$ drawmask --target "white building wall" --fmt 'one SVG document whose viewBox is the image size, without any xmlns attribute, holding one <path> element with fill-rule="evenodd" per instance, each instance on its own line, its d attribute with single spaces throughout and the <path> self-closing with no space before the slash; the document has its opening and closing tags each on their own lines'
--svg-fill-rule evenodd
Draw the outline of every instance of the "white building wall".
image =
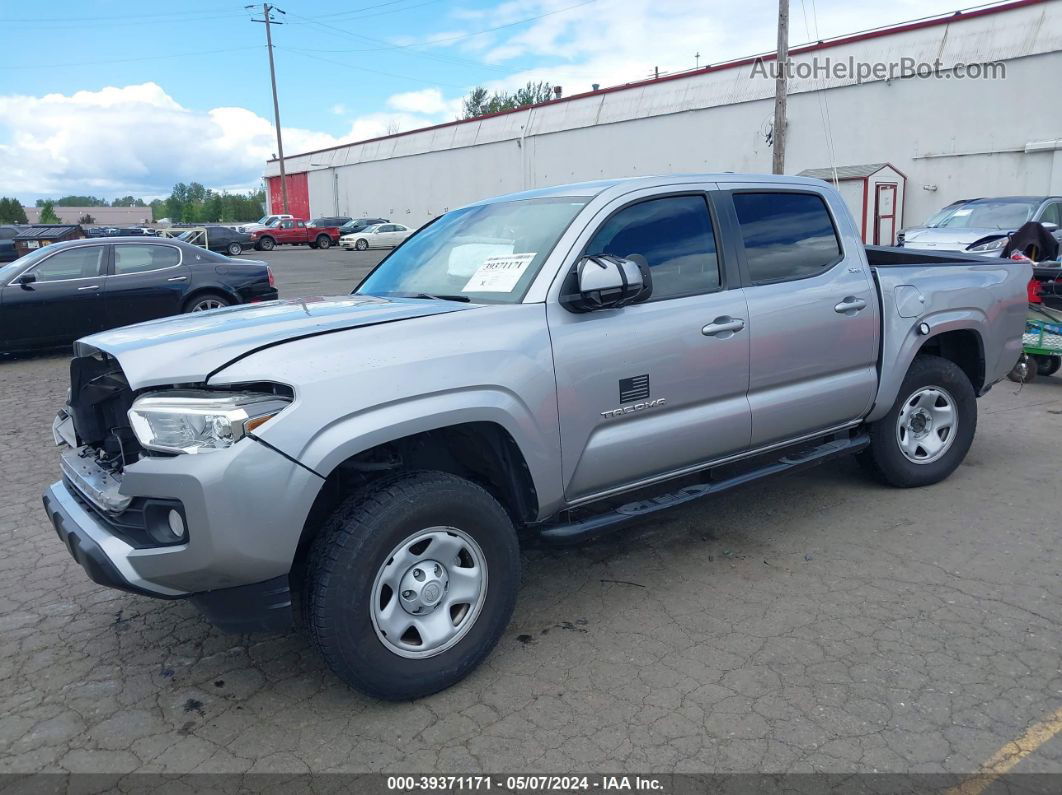
<svg viewBox="0 0 1062 795">
<path fill-rule="evenodd" d="M 288 172 L 308 170 L 311 214 L 383 215 L 415 226 L 448 209 L 489 196 L 529 188 L 604 177 L 706 171 L 769 172 L 772 152 L 763 135 L 773 115 L 773 80 L 753 77 L 747 65 L 613 91 L 605 91 L 524 111 L 287 158 Z M 1062 73 L 1062 0 L 1051 0 L 999 13 L 853 42 L 794 56 L 795 62 L 820 59 L 892 62 L 908 56 L 927 63 L 939 58 L 946 65 L 1003 60 L 1007 71 L 1005 80 L 915 78 L 856 83 L 854 79 L 793 80 L 790 85 L 786 173 L 832 165 L 823 117 L 828 114 L 836 166 L 889 161 L 908 176 L 904 224 L 914 224 L 954 199 L 990 195 L 1062 193 L 1062 105 L 1054 96 L 1054 76 Z M 277 174 L 276 162 L 270 162 L 266 175 Z"/>
</svg>

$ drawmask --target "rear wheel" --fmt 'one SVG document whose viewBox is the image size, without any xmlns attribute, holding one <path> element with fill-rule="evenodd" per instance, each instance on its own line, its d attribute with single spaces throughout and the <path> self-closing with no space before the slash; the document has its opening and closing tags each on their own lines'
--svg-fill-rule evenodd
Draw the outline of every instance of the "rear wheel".
<svg viewBox="0 0 1062 795">
<path fill-rule="evenodd" d="M 1033 381 L 1037 375 L 1038 369 L 1036 362 L 1027 354 L 1023 353 L 1014 367 L 1008 374 L 1007 378 L 1012 381 L 1018 383 L 1025 383 Z"/>
<path fill-rule="evenodd" d="M 203 293 L 193 297 L 187 303 L 184 310 L 186 313 L 206 311 L 225 307 L 231 305 L 232 301 L 227 297 L 218 293 Z"/>
<path fill-rule="evenodd" d="M 333 671 L 348 684 L 372 696 L 393 700 L 416 698 L 447 688 L 469 674 L 489 653 L 508 624 L 515 603 L 520 569 L 517 539 L 509 516 L 498 502 L 480 486 L 450 474 L 424 471 L 407 473 L 378 481 L 339 505 L 313 544 L 306 581 L 307 614 L 312 638 Z"/>
<path fill-rule="evenodd" d="M 331 247 L 332 242 L 330 238 L 326 235 L 319 235 L 316 240 L 316 247 L 320 249 L 327 249 Z"/>
<path fill-rule="evenodd" d="M 360 251 L 367 250 L 368 246 L 367 240 L 362 238 L 357 240 L 355 244 L 355 248 Z"/>
<path fill-rule="evenodd" d="M 1033 357 L 1035 361 L 1037 374 L 1044 376 L 1050 376 L 1056 373 L 1062 365 L 1062 357 L 1057 356 L 1037 355 Z"/>
<path fill-rule="evenodd" d="M 955 363 L 937 356 L 920 355 L 912 364 L 900 389 L 897 401 L 886 416 L 870 426 L 871 446 L 860 455 L 862 463 L 887 483 L 899 487 L 913 487 L 933 484 L 947 478 L 964 459 L 973 441 L 977 420 L 976 395 L 968 377 Z"/>
</svg>

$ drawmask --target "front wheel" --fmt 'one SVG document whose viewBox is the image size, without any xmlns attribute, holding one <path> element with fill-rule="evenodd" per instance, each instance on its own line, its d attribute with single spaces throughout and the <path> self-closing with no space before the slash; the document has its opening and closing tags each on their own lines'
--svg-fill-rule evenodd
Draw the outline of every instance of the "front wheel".
<svg viewBox="0 0 1062 795">
<path fill-rule="evenodd" d="M 360 251 L 364 251 L 368 249 L 368 244 L 367 240 L 363 239 L 358 239 L 355 244 L 355 248 Z"/>
<path fill-rule="evenodd" d="M 1040 355 L 1035 355 L 1034 358 L 1036 365 L 1037 375 L 1048 376 L 1054 375 L 1059 370 L 1062 365 L 1062 357 L 1058 356 Z"/>
<path fill-rule="evenodd" d="M 973 441 L 977 422 L 976 394 L 968 377 L 955 363 L 937 356 L 919 355 L 913 362 L 901 386 L 897 400 L 887 415 L 869 427 L 870 447 L 860 455 L 862 462 L 886 483 L 899 487 L 912 487 L 929 485 L 947 478 L 964 459 Z"/>
<path fill-rule="evenodd" d="M 263 237 L 259 242 L 258 246 L 261 250 L 270 251 L 274 249 L 276 245 L 276 243 L 274 239 L 270 237 Z"/>
<path fill-rule="evenodd" d="M 227 245 L 227 251 L 230 256 L 236 256 L 241 254 L 243 250 L 242 244 L 237 242 L 233 242 Z"/>
<path fill-rule="evenodd" d="M 348 684 L 374 697 L 391 700 L 413 699 L 433 693 L 457 683 L 482 662 L 504 632 L 514 608 L 520 573 L 518 544 L 512 522 L 500 504 L 480 486 L 445 472 L 419 471 L 381 479 L 343 502 L 334 512 L 313 544 L 306 581 L 307 617 L 312 638 L 331 669 Z"/>
</svg>

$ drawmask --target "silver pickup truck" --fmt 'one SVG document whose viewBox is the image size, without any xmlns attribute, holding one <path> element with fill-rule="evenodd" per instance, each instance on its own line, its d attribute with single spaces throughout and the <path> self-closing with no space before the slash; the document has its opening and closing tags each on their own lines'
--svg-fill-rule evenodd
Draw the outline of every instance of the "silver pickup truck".
<svg viewBox="0 0 1062 795">
<path fill-rule="evenodd" d="M 440 690 L 463 678 L 488 655 L 511 619 L 520 577 L 519 538 L 567 544 L 737 485 L 853 453 L 889 485 L 908 487 L 937 483 L 960 465 L 975 435 L 977 398 L 1008 373 L 1020 355 L 1030 267 L 1008 261 L 954 258 L 865 246 L 838 192 L 811 179 L 726 174 L 626 179 L 579 184 L 504 196 L 449 212 L 424 227 L 380 263 L 349 296 L 271 302 L 155 321 L 90 336 L 75 343 L 69 401 L 53 423 L 63 476 L 44 493 L 45 508 L 63 542 L 95 582 L 158 598 L 191 598 L 212 621 L 232 631 L 277 630 L 303 623 L 332 669 L 349 684 L 377 697 L 402 700 Z"/>
</svg>

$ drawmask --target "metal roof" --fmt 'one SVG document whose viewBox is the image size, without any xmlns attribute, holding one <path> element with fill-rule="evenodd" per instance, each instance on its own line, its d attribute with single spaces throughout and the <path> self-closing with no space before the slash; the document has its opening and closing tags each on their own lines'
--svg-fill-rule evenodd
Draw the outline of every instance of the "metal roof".
<svg viewBox="0 0 1062 795">
<path fill-rule="evenodd" d="M 60 237 L 74 230 L 78 229 L 78 225 L 38 225 L 21 229 L 23 230 L 13 239 L 20 240 L 47 239 Z"/>
<path fill-rule="evenodd" d="M 842 166 L 836 167 L 836 179 L 840 180 L 864 178 L 871 176 L 886 167 L 892 167 L 886 162 L 869 164 Z M 834 168 L 825 168 L 805 169 L 797 175 L 808 177 L 830 181 L 834 180 Z"/>
</svg>

